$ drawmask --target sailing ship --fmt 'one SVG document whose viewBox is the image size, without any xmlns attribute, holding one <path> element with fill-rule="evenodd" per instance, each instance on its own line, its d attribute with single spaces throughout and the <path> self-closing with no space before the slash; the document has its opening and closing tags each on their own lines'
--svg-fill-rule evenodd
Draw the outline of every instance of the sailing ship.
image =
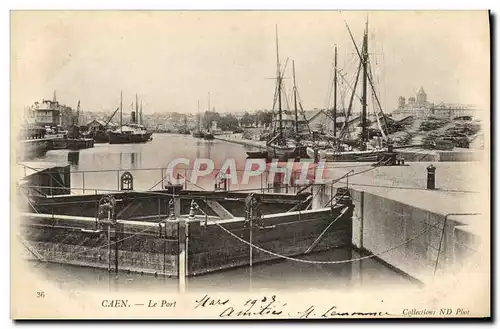
<svg viewBox="0 0 500 329">
<path fill-rule="evenodd" d="M 360 61 L 356 75 L 356 78 L 350 99 L 344 123 L 338 138 L 337 135 L 337 47 L 335 47 L 334 74 L 334 100 L 333 115 L 334 123 L 333 144 L 328 142 L 322 144 L 318 143 L 307 147 L 307 155 L 316 160 L 323 159 L 334 162 L 338 161 L 361 162 L 382 162 L 394 158 L 393 146 L 387 137 L 380 123 L 379 116 L 381 114 L 385 122 L 385 116 L 382 111 L 379 100 L 374 88 L 372 79 L 369 68 L 368 43 L 368 22 L 367 20 L 363 38 L 363 45 L 360 53 L 348 25 L 347 28 L 355 48 Z M 362 93 L 361 100 L 362 104 L 361 123 L 361 131 L 360 135 L 353 139 L 349 137 L 348 122 L 352 107 L 354 97 L 358 83 L 361 70 L 362 72 Z M 385 141 L 378 137 L 375 148 L 369 143 L 374 134 L 367 127 L 367 95 L 368 81 L 370 84 L 371 90 L 380 111 L 375 113 L 380 133 L 374 135 L 380 135 Z"/>
<path fill-rule="evenodd" d="M 121 92 L 120 101 L 120 126 L 118 129 L 109 132 L 109 143 L 112 144 L 144 143 L 152 140 L 152 132 L 149 132 L 142 124 L 142 101 L 141 106 L 140 115 L 138 115 L 139 123 L 137 122 L 135 113 L 139 113 L 138 109 L 138 105 L 137 94 L 136 97 L 136 111 L 132 113 L 132 119 L 130 123 L 125 125 L 122 124 L 123 119 L 122 106 L 122 94 Z"/>
<path fill-rule="evenodd" d="M 201 129 L 201 116 L 199 108 L 199 101 L 198 99 L 197 114 L 197 118 L 198 122 L 197 127 L 193 132 L 193 137 L 198 138 L 204 138 L 204 134 Z"/>
<path fill-rule="evenodd" d="M 205 132 L 203 138 L 206 140 L 214 140 L 214 135 L 211 133 L 210 128 L 210 122 L 206 122 L 207 128 L 207 132 Z M 210 111 L 210 93 L 208 93 L 208 111 Z"/>
<path fill-rule="evenodd" d="M 295 138 L 287 138 L 284 133 L 283 120 L 282 97 L 282 84 L 283 76 L 281 71 L 281 67 L 279 53 L 278 36 L 277 25 L 276 28 L 276 44 L 277 66 L 276 86 L 275 101 L 277 98 L 278 112 L 278 131 L 275 131 L 271 138 L 266 143 L 266 151 L 250 151 L 246 153 L 249 158 L 263 157 L 264 156 L 269 159 L 272 158 L 276 158 L 283 161 L 287 161 L 289 159 L 297 159 L 306 156 L 306 150 L 305 146 L 298 142 L 299 131 L 298 131 L 296 90 L 295 83 L 295 77 L 294 80 L 295 115 L 296 119 Z"/>
</svg>

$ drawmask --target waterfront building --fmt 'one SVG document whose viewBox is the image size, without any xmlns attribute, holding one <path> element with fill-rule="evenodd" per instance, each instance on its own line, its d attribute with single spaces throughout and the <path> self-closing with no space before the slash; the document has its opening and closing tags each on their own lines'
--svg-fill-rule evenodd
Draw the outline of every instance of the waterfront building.
<svg viewBox="0 0 500 329">
<path fill-rule="evenodd" d="M 56 127 L 62 125 L 62 115 L 60 103 L 56 100 L 54 92 L 54 96 L 53 100 L 48 100 L 44 99 L 40 102 L 35 102 L 32 108 L 32 115 L 34 119 L 35 124 L 42 126 Z"/>
<path fill-rule="evenodd" d="M 443 103 L 436 104 L 432 103 L 427 100 L 427 95 L 422 86 L 418 91 L 415 97 L 409 97 L 407 103 L 404 96 L 400 96 L 398 99 L 398 108 L 392 113 L 395 115 L 404 117 L 411 116 L 417 118 L 425 118 L 431 116 L 442 118 L 453 119 L 461 117 L 469 117 L 473 118 L 477 116 L 477 108 L 472 105 L 461 104 Z"/>
</svg>

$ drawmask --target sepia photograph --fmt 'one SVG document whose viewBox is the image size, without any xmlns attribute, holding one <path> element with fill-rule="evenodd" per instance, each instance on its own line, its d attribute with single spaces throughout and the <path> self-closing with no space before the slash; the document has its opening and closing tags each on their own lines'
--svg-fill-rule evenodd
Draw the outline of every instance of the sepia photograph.
<svg viewBox="0 0 500 329">
<path fill-rule="evenodd" d="M 488 11 L 417 10 L 367 11 L 313 10 L 11 10 L 10 15 L 10 210 L 10 319 L 212 319 L 217 320 L 491 318 L 490 119 L 491 104 L 490 15 Z"/>
</svg>

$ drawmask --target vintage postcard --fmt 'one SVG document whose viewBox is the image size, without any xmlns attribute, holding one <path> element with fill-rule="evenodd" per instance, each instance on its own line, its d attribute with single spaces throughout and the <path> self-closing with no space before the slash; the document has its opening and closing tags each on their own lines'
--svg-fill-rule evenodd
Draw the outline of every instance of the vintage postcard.
<svg viewBox="0 0 500 329">
<path fill-rule="evenodd" d="M 11 319 L 223 319 L 490 318 L 490 13 L 482 11 L 10 11 L 11 47 Z"/>
</svg>

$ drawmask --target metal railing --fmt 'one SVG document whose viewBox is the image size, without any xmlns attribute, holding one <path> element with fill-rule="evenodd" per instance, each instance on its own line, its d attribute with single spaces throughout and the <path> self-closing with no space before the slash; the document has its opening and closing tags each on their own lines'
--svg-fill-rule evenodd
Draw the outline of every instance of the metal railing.
<svg viewBox="0 0 500 329">
<path fill-rule="evenodd" d="M 166 168 L 114 169 L 90 170 L 75 170 L 66 172 L 55 169 L 34 168 L 28 167 L 34 172 L 27 174 L 25 165 L 24 172 L 25 177 L 34 173 L 44 175 L 48 180 L 46 188 L 50 187 L 54 190 L 62 188 L 69 189 L 71 194 L 97 194 L 101 192 L 114 192 L 121 191 L 121 177 L 126 172 L 132 173 L 134 191 L 143 191 L 162 190 L 168 186 L 175 185 L 181 180 L 184 189 L 203 190 L 215 190 L 214 186 L 220 177 L 221 169 L 214 169 L 210 174 L 201 177 L 197 176 L 198 171 L 191 169 L 176 169 L 173 173 Z M 256 177 L 243 170 L 232 170 L 232 174 L 227 172 L 223 178 L 227 180 L 225 188 L 230 191 L 251 191 L 287 193 L 296 193 L 306 191 L 314 185 L 314 174 L 308 172 L 305 182 L 300 181 L 302 171 L 295 169 L 270 178 L 269 169 Z M 61 178 L 61 174 L 70 176 L 70 186 Z M 41 186 L 46 184 L 28 184 Z M 347 176 L 343 175 L 340 179 Z"/>
</svg>

